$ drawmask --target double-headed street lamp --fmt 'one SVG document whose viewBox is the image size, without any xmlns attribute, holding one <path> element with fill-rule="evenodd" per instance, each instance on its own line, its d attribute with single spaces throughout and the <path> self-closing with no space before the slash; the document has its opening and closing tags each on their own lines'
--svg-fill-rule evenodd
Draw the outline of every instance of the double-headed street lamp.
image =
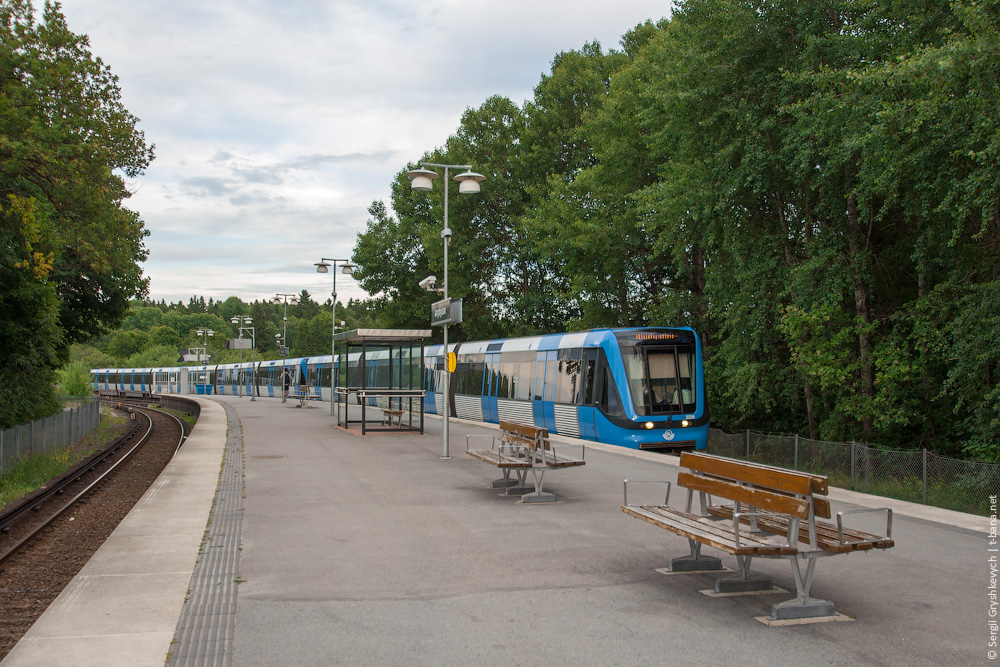
<svg viewBox="0 0 1000 667">
<path fill-rule="evenodd" d="M 338 262 L 341 263 L 342 271 L 343 275 L 352 275 L 356 266 L 346 259 L 341 259 L 321 258 L 321 262 L 316 264 L 317 269 L 317 273 L 332 273 L 333 282 L 332 299 L 332 317 L 331 350 L 332 357 L 331 362 L 331 416 L 334 416 L 334 404 L 336 401 L 334 394 L 337 379 L 335 370 L 336 362 L 335 342 L 336 320 L 336 303 L 337 299 L 336 282 L 336 278 Z M 332 262 L 333 272 L 328 271 L 331 265 L 326 262 Z"/>
<path fill-rule="evenodd" d="M 471 165 L 456 165 L 421 162 L 421 168 L 411 170 L 405 173 L 411 180 L 411 189 L 421 191 L 429 191 L 433 189 L 433 180 L 439 178 L 439 174 L 430 168 L 443 168 L 445 188 L 443 200 L 444 212 L 444 227 L 441 233 L 444 243 L 444 274 L 443 289 L 438 290 L 434 287 L 435 281 L 422 280 L 420 285 L 430 291 L 441 291 L 444 300 L 448 300 L 448 249 L 452 234 L 448 221 L 448 213 L 449 173 L 451 169 L 464 169 L 464 172 L 454 176 L 454 180 L 459 181 L 459 194 L 475 194 L 480 192 L 480 182 L 486 178 L 482 175 L 471 171 Z M 450 371 L 446 369 L 444 377 L 444 398 L 442 459 L 450 459 L 449 443 L 450 389 Z M 448 325 L 446 322 L 443 326 L 443 347 L 446 358 L 449 352 L 448 345 Z"/>
<path fill-rule="evenodd" d="M 285 348 L 284 353 L 280 356 L 287 356 L 287 306 L 289 302 L 296 306 L 299 303 L 298 296 L 294 294 L 289 294 L 279 293 L 270 301 L 276 305 L 284 302 L 283 331 L 281 338 L 281 347 Z"/>
<path fill-rule="evenodd" d="M 213 336 L 215 332 L 209 329 L 199 329 L 195 332 L 197 336 L 203 336 L 203 346 L 199 355 L 199 363 L 201 360 L 201 354 L 203 353 L 205 357 L 205 363 L 208 364 L 207 338 Z"/>
<path fill-rule="evenodd" d="M 249 316 L 243 315 L 241 316 L 235 316 L 231 317 L 231 323 L 238 326 L 238 330 L 239 338 L 242 339 L 245 331 L 250 333 L 251 337 L 253 354 L 251 378 L 251 401 L 255 401 L 256 384 L 255 371 L 256 373 L 255 354 L 255 327 L 252 326 L 254 320 Z M 242 365 L 243 359 L 243 351 L 240 347 L 240 362 Z M 242 384 L 238 378 L 239 389 L 242 391 Z"/>
</svg>

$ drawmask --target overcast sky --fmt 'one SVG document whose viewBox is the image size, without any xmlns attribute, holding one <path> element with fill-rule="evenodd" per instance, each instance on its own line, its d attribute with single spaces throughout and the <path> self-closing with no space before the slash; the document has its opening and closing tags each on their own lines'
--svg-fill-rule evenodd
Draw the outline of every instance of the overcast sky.
<svg viewBox="0 0 1000 667">
<path fill-rule="evenodd" d="M 523 105 L 557 53 L 597 40 L 605 50 L 620 49 L 620 36 L 641 22 L 668 15 L 670 2 L 646 0 L 422 0 L 63 0 L 62 9 L 72 31 L 90 36 L 91 50 L 118 75 L 125 107 L 136 116 L 157 157 L 145 174 L 130 184 L 135 194 L 125 205 L 138 212 L 151 233 L 146 242 L 150 257 L 144 264 L 152 298 L 186 302 L 193 295 L 222 299 L 235 295 L 247 301 L 307 290 L 321 303 L 330 296 L 331 277 L 314 272 L 320 257 L 349 258 L 373 200 L 389 202 L 392 179 L 403 166 L 442 144 L 456 130 L 462 113 L 499 94 Z M 366 296 L 350 278 L 337 275 L 338 301 Z"/>
</svg>

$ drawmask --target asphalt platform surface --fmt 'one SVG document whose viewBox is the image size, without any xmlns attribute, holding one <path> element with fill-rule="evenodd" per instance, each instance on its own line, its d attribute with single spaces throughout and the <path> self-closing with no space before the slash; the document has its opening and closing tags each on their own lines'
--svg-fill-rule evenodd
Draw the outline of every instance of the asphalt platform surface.
<svg viewBox="0 0 1000 667">
<path fill-rule="evenodd" d="M 717 574 L 665 575 L 656 571 L 688 552 L 687 540 L 622 513 L 623 480 L 675 480 L 677 458 L 587 443 L 585 466 L 547 473 L 544 489 L 556 493 L 557 503 L 527 505 L 488 486 L 498 470 L 465 454 L 465 434 L 492 434 L 491 429 L 452 420 L 449 459 L 442 459 L 441 420 L 427 417 L 424 435 L 402 432 L 360 434 L 360 427 L 338 428 L 326 405 L 219 397 L 243 470 L 241 514 L 234 557 L 238 575 L 218 574 L 215 589 L 232 589 L 220 612 L 190 613 L 200 577 L 196 573 L 181 600 L 173 589 L 162 612 L 176 626 L 203 626 L 198 644 L 212 647 L 185 653 L 183 637 L 164 644 L 163 629 L 131 631 L 124 627 L 138 595 L 119 596 L 124 612 L 103 601 L 117 625 L 106 640 L 65 628 L 74 614 L 88 613 L 79 590 L 62 595 L 2 665 L 69 664 L 294 665 L 509 666 L 516 665 L 876 665 L 921 666 L 990 664 L 999 629 L 991 629 L 991 596 L 997 584 L 990 520 L 832 489 L 833 510 L 893 506 L 895 548 L 819 559 L 811 595 L 833 601 L 843 621 L 772 627 L 760 621 L 775 603 L 793 597 L 794 581 L 787 561 L 759 559 L 753 565 L 788 592 L 718 598 L 705 595 Z M 221 474 L 224 442 L 200 463 L 200 475 L 215 482 L 240 474 Z M 220 511 L 218 498 L 182 509 L 203 534 L 211 512 Z M 658 488 L 630 485 L 631 502 L 654 502 Z M 182 562 L 204 560 L 216 543 L 208 539 Z M 89 578 L 89 590 L 115 581 L 113 574 Z M 733 568 L 733 557 L 705 548 Z M 150 517 L 153 497 L 136 508 Z M 681 507 L 684 493 L 674 491 L 670 504 Z M 203 410 L 217 422 L 219 409 Z M 171 566 L 177 580 L 184 566 Z M 75 653 L 74 638 L 86 647 Z M 159 596 L 154 585 L 144 596 Z"/>
</svg>

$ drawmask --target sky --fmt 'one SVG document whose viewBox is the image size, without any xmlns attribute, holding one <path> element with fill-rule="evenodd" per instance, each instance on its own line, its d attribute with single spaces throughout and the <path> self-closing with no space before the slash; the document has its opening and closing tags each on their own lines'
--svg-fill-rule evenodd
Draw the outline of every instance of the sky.
<svg viewBox="0 0 1000 667">
<path fill-rule="evenodd" d="M 605 50 L 620 49 L 620 36 L 647 19 L 658 20 L 669 13 L 670 2 L 646 0 L 415 0 L 62 0 L 62 11 L 72 32 L 89 36 L 92 54 L 102 59 L 119 79 L 123 102 L 155 149 L 155 159 L 143 175 L 129 181 L 128 208 L 138 212 L 150 234 L 145 243 L 150 256 L 143 264 L 151 299 L 186 302 L 193 296 L 222 300 L 234 295 L 248 302 L 306 289 L 319 303 L 330 298 L 332 275 L 315 273 L 320 258 L 350 259 L 358 234 L 365 230 L 368 206 L 377 199 L 390 204 L 390 187 L 398 171 L 441 145 L 457 130 L 462 113 L 499 94 L 522 106 L 558 54 L 597 40 Z M 338 301 L 368 298 L 354 280 L 337 273 Z"/>
</svg>

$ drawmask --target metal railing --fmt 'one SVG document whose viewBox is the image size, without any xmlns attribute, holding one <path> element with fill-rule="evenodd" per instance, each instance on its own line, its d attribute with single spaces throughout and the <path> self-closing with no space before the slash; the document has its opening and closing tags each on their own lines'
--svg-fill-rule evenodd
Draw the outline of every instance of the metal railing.
<svg viewBox="0 0 1000 667">
<path fill-rule="evenodd" d="M 986 516 L 990 515 L 990 496 L 1000 496 L 1000 464 L 956 459 L 937 455 L 926 450 L 895 450 L 874 448 L 856 443 L 840 443 L 812 440 L 793 435 L 775 435 L 750 431 L 730 433 L 710 428 L 708 451 L 714 454 L 828 476 L 831 485 L 870 494 Z"/>
<path fill-rule="evenodd" d="M 7 473 L 16 460 L 33 455 L 58 452 L 88 434 L 100 424 L 100 401 L 95 398 L 73 399 L 80 402 L 78 406 L 65 408 L 60 412 L 49 417 L 5 430 L 0 431 L 0 476 Z"/>
</svg>

